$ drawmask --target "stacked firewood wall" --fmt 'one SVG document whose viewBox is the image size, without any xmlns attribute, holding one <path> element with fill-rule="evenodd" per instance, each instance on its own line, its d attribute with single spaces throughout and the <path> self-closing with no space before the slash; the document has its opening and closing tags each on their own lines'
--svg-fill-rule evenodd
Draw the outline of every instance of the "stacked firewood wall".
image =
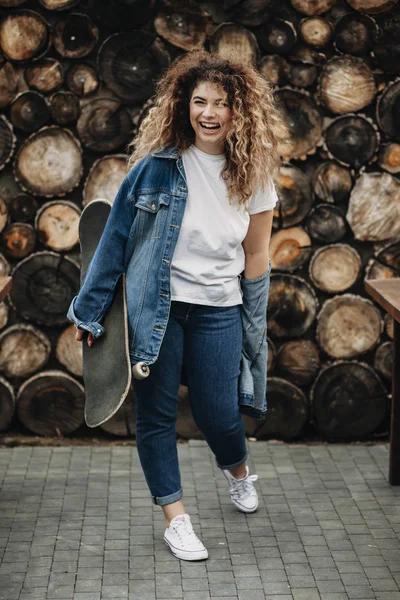
<svg viewBox="0 0 400 600">
<path fill-rule="evenodd" d="M 364 293 L 364 279 L 400 276 L 400 6 L 397 0 L 81 0 L 0 0 L 0 228 L 1 234 L 0 275 L 13 273 L 13 290 L 0 309 L 0 430 L 6 431 L 18 422 L 33 433 L 46 436 L 72 434 L 83 427 L 83 390 L 81 345 L 74 341 L 74 328 L 66 321 L 67 306 L 80 287 L 78 223 L 81 209 L 95 197 L 112 200 L 125 174 L 127 146 L 152 102 L 154 82 L 175 57 L 197 46 L 226 55 L 233 51 L 244 62 L 253 63 L 273 86 L 277 102 L 289 125 L 292 141 L 281 145 L 282 162 L 271 244 L 272 273 L 268 313 L 269 330 L 268 415 L 264 421 L 245 419 L 249 436 L 292 440 L 312 432 L 327 440 L 372 439 L 386 434 L 390 401 L 392 324 Z M 135 435 L 135 410 L 131 396 L 116 416 L 103 426 L 106 431 L 118 435 Z M 183 438 L 200 436 L 190 414 L 188 387 L 182 374 L 177 431 Z"/>
</svg>

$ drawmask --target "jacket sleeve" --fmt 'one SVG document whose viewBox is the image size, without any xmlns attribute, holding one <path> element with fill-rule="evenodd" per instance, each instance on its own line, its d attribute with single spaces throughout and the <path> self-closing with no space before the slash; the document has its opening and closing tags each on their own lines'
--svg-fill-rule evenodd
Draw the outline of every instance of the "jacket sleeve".
<svg viewBox="0 0 400 600">
<path fill-rule="evenodd" d="M 88 331 L 97 339 L 104 333 L 104 329 L 100 324 L 106 313 L 113 299 L 115 287 L 124 270 L 125 260 L 125 250 L 134 217 L 134 205 L 130 200 L 130 173 L 125 178 L 117 194 L 97 248 L 89 266 L 82 285 L 78 295 L 73 298 L 66 317 L 80 329 Z"/>
<path fill-rule="evenodd" d="M 241 372 L 239 380 L 239 398 L 240 412 L 256 418 L 262 418 L 266 410 L 267 359 L 268 355 L 267 332 L 267 308 L 270 280 L 270 275 L 272 266 L 270 261 L 267 272 L 255 280 L 247 280 L 242 277 L 240 282 L 242 293 L 242 301 L 241 310 L 243 339 L 241 365 Z"/>
</svg>

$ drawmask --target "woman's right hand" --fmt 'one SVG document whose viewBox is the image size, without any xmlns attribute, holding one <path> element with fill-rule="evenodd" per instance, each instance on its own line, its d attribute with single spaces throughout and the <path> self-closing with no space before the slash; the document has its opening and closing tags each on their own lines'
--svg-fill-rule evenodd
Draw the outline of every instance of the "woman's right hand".
<svg viewBox="0 0 400 600">
<path fill-rule="evenodd" d="M 76 341 L 82 341 L 85 333 L 87 333 L 85 331 L 81 330 L 80 330 L 76 328 Z M 94 339 L 91 333 L 88 333 L 88 338 L 87 342 L 89 347 L 93 345 Z"/>
</svg>

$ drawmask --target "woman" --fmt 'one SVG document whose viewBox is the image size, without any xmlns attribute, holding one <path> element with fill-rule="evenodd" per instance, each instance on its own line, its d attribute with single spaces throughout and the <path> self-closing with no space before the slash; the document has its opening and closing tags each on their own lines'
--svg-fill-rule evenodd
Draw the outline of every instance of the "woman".
<svg viewBox="0 0 400 600">
<path fill-rule="evenodd" d="M 207 550 L 194 532 L 190 520 L 184 509 L 176 443 L 177 394 L 183 368 L 187 378 L 193 415 L 228 481 L 231 500 L 240 511 L 250 513 L 257 509 L 256 475 L 249 476 L 245 433 L 238 402 L 239 386 L 242 412 L 257 411 L 256 387 L 265 400 L 266 344 L 266 305 L 271 267 L 268 252 L 274 206 L 277 200 L 273 177 L 278 164 L 277 141 L 286 131 L 273 104 L 270 88 L 255 69 L 202 51 L 193 51 L 176 60 L 158 83 L 155 104 L 141 125 L 130 161 L 131 168 L 118 193 L 105 229 L 79 294 L 72 302 L 68 315 L 77 326 L 76 340 L 80 341 L 87 330 L 89 347 L 104 330 L 100 323 L 111 302 L 117 280 L 125 271 L 131 358 L 133 364 L 151 365 L 150 376 L 133 382 L 137 413 L 136 438 L 139 457 L 154 503 L 162 507 L 166 521 L 164 540 L 176 557 L 186 560 L 207 559 Z M 252 300 L 257 306 L 247 310 Z"/>
</svg>

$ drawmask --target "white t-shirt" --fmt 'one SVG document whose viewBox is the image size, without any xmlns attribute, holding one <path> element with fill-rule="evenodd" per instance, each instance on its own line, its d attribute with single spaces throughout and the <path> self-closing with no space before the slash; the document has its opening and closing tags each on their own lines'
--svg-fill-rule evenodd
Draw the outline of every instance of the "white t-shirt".
<svg viewBox="0 0 400 600">
<path fill-rule="evenodd" d="M 188 195 L 182 223 L 171 265 L 171 299 L 190 303 L 214 306 L 231 306 L 243 303 L 238 275 L 244 270 L 245 258 L 242 242 L 247 234 L 251 214 L 273 209 L 278 198 L 272 181 L 269 190 L 256 192 L 248 201 L 248 208 L 229 203 L 227 185 L 220 175 L 225 164 L 225 154 L 213 155 L 205 153 L 193 145 L 182 154 L 188 187 Z"/>
</svg>

